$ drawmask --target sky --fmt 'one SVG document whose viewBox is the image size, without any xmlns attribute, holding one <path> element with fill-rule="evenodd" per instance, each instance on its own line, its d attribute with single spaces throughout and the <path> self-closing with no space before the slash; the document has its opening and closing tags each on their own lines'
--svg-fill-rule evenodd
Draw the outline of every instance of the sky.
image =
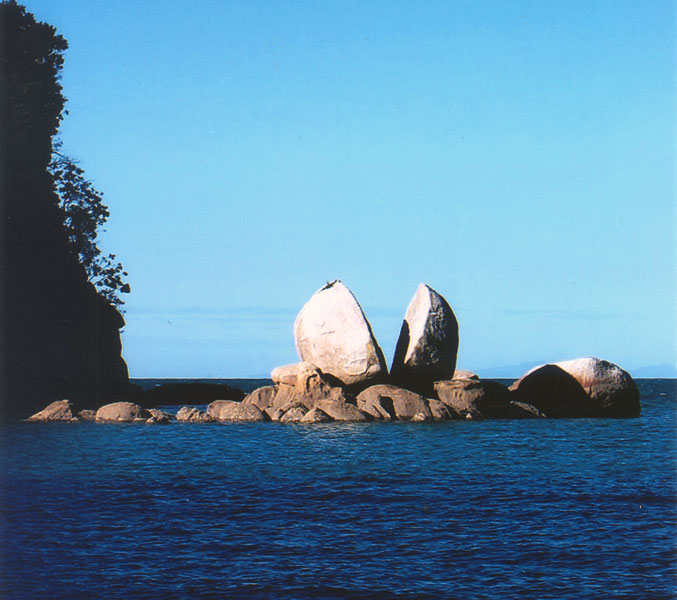
<svg viewBox="0 0 677 600">
<path fill-rule="evenodd" d="M 69 42 L 62 82 L 69 112 L 60 129 L 64 152 L 76 157 L 112 212 L 99 246 L 117 255 L 128 271 L 132 293 L 126 296 L 123 353 L 132 377 L 266 377 L 274 366 L 297 361 L 292 327 L 299 309 L 327 280 L 340 279 L 355 293 L 390 363 L 405 310 L 419 283 L 427 283 L 447 299 L 460 322 L 459 367 L 487 376 L 517 376 L 535 364 L 592 355 L 615 362 L 635 375 L 674 376 L 677 363 L 676 206 L 676 1 L 398 1 L 26 0 L 27 10 L 55 27 Z"/>
</svg>

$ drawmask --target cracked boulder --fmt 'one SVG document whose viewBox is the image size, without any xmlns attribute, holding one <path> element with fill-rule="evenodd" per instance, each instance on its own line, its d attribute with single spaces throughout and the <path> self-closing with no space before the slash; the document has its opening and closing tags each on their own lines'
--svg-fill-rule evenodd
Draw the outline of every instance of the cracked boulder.
<svg viewBox="0 0 677 600">
<path fill-rule="evenodd" d="M 333 281 L 317 291 L 303 307 L 296 318 L 294 325 L 294 335 L 296 347 L 301 360 L 311 363 L 317 367 L 324 373 L 334 376 L 347 386 L 360 385 L 380 379 L 387 375 L 387 368 L 383 354 L 373 334 L 371 327 L 354 295 L 341 281 Z"/>
<path fill-rule="evenodd" d="M 425 394 L 431 394 L 433 387 L 433 383 L 438 380 L 448 380 L 452 378 L 455 370 L 459 340 L 458 324 L 455 315 L 444 297 L 425 284 L 420 284 L 407 309 L 398 340 L 391 368 L 391 378 L 397 384 Z"/>
</svg>

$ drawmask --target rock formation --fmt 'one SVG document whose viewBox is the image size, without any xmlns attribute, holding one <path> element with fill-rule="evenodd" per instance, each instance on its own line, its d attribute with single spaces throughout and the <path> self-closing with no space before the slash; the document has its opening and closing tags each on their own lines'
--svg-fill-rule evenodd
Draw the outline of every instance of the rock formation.
<svg viewBox="0 0 677 600">
<path fill-rule="evenodd" d="M 594 358 L 581 358 L 572 360 L 543 365 L 531 370 L 510 386 L 515 400 L 532 405 L 549 417 L 635 417 L 640 415 L 640 399 L 636 385 L 629 374 L 610 362 Z"/>
<path fill-rule="evenodd" d="M 294 334 L 296 347 L 301 360 L 309 362 L 316 366 L 323 372 L 334 376 L 347 385 L 361 384 L 384 376 L 388 373 L 384 356 L 373 334 L 369 323 L 355 297 L 341 281 L 330 282 L 314 294 L 301 310 L 294 323 Z"/>
<path fill-rule="evenodd" d="M 539 411 L 525 404 L 519 405 L 513 402 L 509 390 L 504 386 L 496 382 L 482 380 L 478 378 L 454 379 L 435 382 L 435 390 L 439 400 L 451 410 L 455 418 L 471 420 L 517 418 L 530 418 L 539 416 Z"/>
<path fill-rule="evenodd" d="M 244 404 L 243 402 L 223 400 L 216 400 L 207 406 L 207 414 L 216 421 L 247 422 L 265 421 L 269 419 L 265 413 L 255 406 L 250 404 Z"/>
<path fill-rule="evenodd" d="M 296 424 L 339 422 L 399 421 L 420 422 L 455 420 L 510 419 L 557 417 L 638 416 L 640 410 L 639 393 L 630 375 L 612 363 L 594 358 L 583 358 L 534 368 L 508 388 L 497 382 L 482 379 L 471 371 L 455 370 L 458 341 L 458 326 L 452 310 L 442 296 L 426 285 L 420 285 L 407 310 L 397 347 L 390 380 L 382 354 L 359 304 L 343 284 L 336 281 L 319 290 L 302 309 L 294 325 L 294 335 L 302 362 L 275 367 L 271 373 L 272 385 L 261 387 L 246 395 L 227 386 L 204 384 L 167 384 L 151 391 L 144 400 L 148 405 L 182 400 L 202 404 L 206 398 L 212 399 L 205 413 L 192 406 L 184 406 L 177 412 L 176 421 L 183 423 L 271 421 Z M 170 414 L 128 402 L 117 402 L 101 407 L 95 414 L 96 421 L 167 423 L 175 419 Z M 28 420 L 35 421 L 72 421 L 94 417 L 93 411 L 82 411 L 77 415 L 75 406 L 66 399 L 52 404 Z M 229 395 L 229 399 L 213 399 L 220 392 Z"/>
<path fill-rule="evenodd" d="M 434 381 L 449 379 L 454 375 L 459 341 L 457 320 L 450 306 L 442 296 L 427 285 L 420 284 L 407 309 L 398 340 L 391 368 L 392 380 L 408 388 L 430 394 Z"/>
<path fill-rule="evenodd" d="M 272 421 L 295 422 L 303 420 L 311 412 L 313 414 L 303 422 L 308 422 L 312 419 L 346 421 L 364 421 L 370 419 L 369 415 L 363 413 L 357 409 L 355 398 L 336 377 L 324 373 L 316 366 L 305 361 L 300 363 L 275 368 L 271 374 L 274 385 L 256 389 L 243 400 L 243 404 L 254 406 L 265 413 Z"/>
<path fill-rule="evenodd" d="M 96 422 L 145 422 L 152 417 L 150 412 L 139 405 L 129 402 L 115 402 L 101 407 L 97 410 L 95 418 Z"/>
<path fill-rule="evenodd" d="M 214 420 L 210 415 L 194 407 L 184 406 L 177 412 L 176 418 L 177 422 L 186 423 L 196 423 L 213 422 Z"/>
<path fill-rule="evenodd" d="M 377 419 L 389 420 L 393 419 L 402 420 L 412 420 L 416 415 L 421 414 L 428 418 L 432 418 L 432 414 L 428 400 L 424 397 L 414 392 L 391 385 L 381 385 L 370 386 L 357 396 L 357 407 Z"/>
<path fill-rule="evenodd" d="M 79 420 L 74 404 L 66 399 L 53 402 L 39 412 L 29 417 L 26 421 L 33 422 L 39 422 L 62 421 L 71 422 Z"/>
<path fill-rule="evenodd" d="M 24 418 L 49 402 L 69 398 L 76 407 L 99 406 L 126 393 L 128 382 L 127 366 L 122 358 L 119 330 L 124 324 L 121 314 L 88 282 L 87 274 L 70 244 L 49 164 L 54 150 L 52 139 L 57 133 L 65 101 L 58 83 L 66 41 L 48 24 L 38 22 L 18 4 L 2 2 L 3 58 L 0 79 L 2 95 L 2 143 L 5 150 L 0 157 L 0 327 L 2 333 L 0 419 Z"/>
<path fill-rule="evenodd" d="M 606 417 L 635 417 L 640 415 L 640 396 L 636 385 L 630 374 L 614 364 L 607 361 L 592 357 L 588 357 L 555 363 L 556 365 L 574 377 L 585 391 L 593 404 L 593 412 L 595 416 Z"/>
</svg>

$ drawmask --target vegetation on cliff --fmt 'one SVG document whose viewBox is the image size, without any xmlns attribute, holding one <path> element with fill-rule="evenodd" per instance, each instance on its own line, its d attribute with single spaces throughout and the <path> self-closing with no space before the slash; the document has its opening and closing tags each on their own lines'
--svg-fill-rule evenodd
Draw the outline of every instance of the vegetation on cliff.
<svg viewBox="0 0 677 600">
<path fill-rule="evenodd" d="M 60 78 L 67 42 L 52 26 L 40 22 L 13 0 L 0 3 L 0 108 L 2 151 L 0 155 L 0 244 L 0 282 L 2 286 L 1 340 L 3 417 L 22 416 L 51 399 L 66 397 L 92 406 L 123 392 L 128 384 L 127 367 L 122 359 L 119 330 L 125 323 L 114 304 L 121 304 L 120 293 L 129 292 L 124 270 L 113 255 L 104 255 L 96 245 L 97 232 L 109 214 L 99 194 L 72 160 L 55 153 L 59 125 L 65 114 Z"/>
</svg>

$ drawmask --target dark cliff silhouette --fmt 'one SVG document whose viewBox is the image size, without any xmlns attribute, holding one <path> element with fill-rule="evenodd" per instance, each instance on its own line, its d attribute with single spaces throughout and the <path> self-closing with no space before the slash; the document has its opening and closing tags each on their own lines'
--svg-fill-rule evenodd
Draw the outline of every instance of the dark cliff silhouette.
<svg viewBox="0 0 677 600">
<path fill-rule="evenodd" d="M 64 112 L 65 99 L 60 91 L 59 76 L 67 43 L 50 25 L 36 22 L 33 16 L 14 1 L 0 3 L 0 153 L 0 241 L 1 359 L 0 386 L 2 418 L 25 417 L 55 399 L 68 398 L 79 405 L 93 407 L 125 395 L 129 388 L 127 367 L 121 356 L 120 329 L 124 324 L 121 313 L 89 283 L 86 271 L 69 243 L 54 178 L 48 169 L 52 155 L 54 139 Z"/>
</svg>

